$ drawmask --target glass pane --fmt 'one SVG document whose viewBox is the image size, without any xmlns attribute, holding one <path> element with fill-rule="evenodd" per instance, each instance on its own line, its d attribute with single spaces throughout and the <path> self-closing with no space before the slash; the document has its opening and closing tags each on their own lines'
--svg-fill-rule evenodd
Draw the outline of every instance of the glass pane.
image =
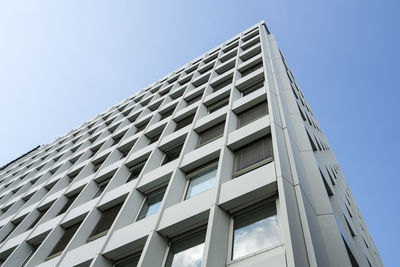
<svg viewBox="0 0 400 267">
<path fill-rule="evenodd" d="M 59 240 L 49 255 L 49 257 L 52 255 L 56 254 L 63 251 L 70 241 L 79 227 L 81 223 L 81 222 L 78 223 L 74 225 L 73 225 L 66 229 L 65 230 L 63 235 Z"/>
<path fill-rule="evenodd" d="M 217 167 L 215 167 L 205 172 L 194 177 L 190 180 L 189 186 L 185 199 L 188 199 L 199 194 L 208 190 L 214 187 L 215 181 L 216 179 Z"/>
<path fill-rule="evenodd" d="M 137 219 L 138 220 L 142 219 L 151 215 L 157 213 L 162 201 L 165 192 L 165 188 L 161 190 L 150 194 L 149 194 L 146 199 L 141 210 Z"/>
<path fill-rule="evenodd" d="M 119 212 L 123 204 L 124 203 L 121 203 L 108 209 L 102 212 L 102 214 L 98 222 L 92 232 L 90 236 L 91 237 L 108 230 L 111 226 Z"/>
<path fill-rule="evenodd" d="M 193 235 L 188 238 L 183 239 L 172 243 L 171 246 L 165 267 L 201 267 L 202 257 L 204 248 L 205 232 L 201 232 Z"/>
<path fill-rule="evenodd" d="M 270 205 L 261 207 L 238 216 L 234 218 L 234 229 L 233 248 L 232 259 L 236 259 L 254 252 L 270 247 L 279 243 L 280 239 L 278 222 L 275 204 L 270 204 Z"/>
</svg>

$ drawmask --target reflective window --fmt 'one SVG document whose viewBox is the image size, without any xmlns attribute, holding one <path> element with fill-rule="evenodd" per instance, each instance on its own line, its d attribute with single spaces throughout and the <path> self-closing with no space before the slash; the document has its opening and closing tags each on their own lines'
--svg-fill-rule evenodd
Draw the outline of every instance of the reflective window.
<svg viewBox="0 0 400 267">
<path fill-rule="evenodd" d="M 189 237 L 184 238 L 171 242 L 170 248 L 165 267 L 199 267 L 201 266 L 203 251 L 204 249 L 205 233 L 206 232 L 202 231 L 189 236 Z"/>
<path fill-rule="evenodd" d="M 137 221 L 147 217 L 156 213 L 157 213 L 162 201 L 166 188 L 162 188 L 162 189 L 155 192 L 151 193 L 146 196 L 141 210 L 138 216 Z"/>
<path fill-rule="evenodd" d="M 278 221 L 276 210 L 275 201 L 265 206 L 260 207 L 236 216 L 234 218 L 233 241 L 232 259 L 236 259 L 249 254 L 275 245 L 279 243 L 280 239 Z"/>
<path fill-rule="evenodd" d="M 213 188 L 215 184 L 217 169 L 217 163 L 212 163 L 214 164 L 209 164 L 188 174 L 188 176 L 190 179 L 189 185 L 186 194 L 185 199 L 189 199 L 190 198 Z"/>
</svg>

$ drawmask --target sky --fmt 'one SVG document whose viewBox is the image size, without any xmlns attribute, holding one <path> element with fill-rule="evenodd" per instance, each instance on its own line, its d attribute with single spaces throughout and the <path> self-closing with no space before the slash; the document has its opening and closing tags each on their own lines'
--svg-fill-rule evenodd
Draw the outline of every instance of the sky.
<svg viewBox="0 0 400 267">
<path fill-rule="evenodd" d="M 274 1 L 270 0 L 258 1 L 137 1 L 71 0 L 67 1 L 41 0 L 34 1 L 0 0 L 0 9 L 0 167 L 38 145 L 46 144 L 110 107 L 258 22 L 264 19 L 273 34 L 331 146 L 335 153 L 386 267 L 398 265 L 399 215 L 399 155 L 399 118 L 398 103 L 400 95 L 398 78 L 399 46 L 399 1 L 351 1 L 347 0 L 327 1 Z"/>
</svg>

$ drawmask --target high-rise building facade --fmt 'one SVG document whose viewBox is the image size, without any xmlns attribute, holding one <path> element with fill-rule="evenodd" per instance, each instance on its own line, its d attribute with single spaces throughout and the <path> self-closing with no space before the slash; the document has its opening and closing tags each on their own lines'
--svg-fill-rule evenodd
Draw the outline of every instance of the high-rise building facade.
<svg viewBox="0 0 400 267">
<path fill-rule="evenodd" d="M 97 116 L 48 144 L 40 146 L 0 169 L 0 261 L 3 266 L 110 266 L 177 267 L 206 266 L 210 267 L 277 266 L 384 266 L 333 153 L 277 45 L 264 23 L 260 22 Z"/>
</svg>

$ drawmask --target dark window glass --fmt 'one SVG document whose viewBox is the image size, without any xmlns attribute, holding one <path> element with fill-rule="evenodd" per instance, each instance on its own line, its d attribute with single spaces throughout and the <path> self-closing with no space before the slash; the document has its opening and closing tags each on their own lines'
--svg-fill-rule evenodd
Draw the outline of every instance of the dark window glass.
<svg viewBox="0 0 400 267">
<path fill-rule="evenodd" d="M 202 94 L 201 94 L 197 96 L 187 101 L 186 101 L 188 105 L 190 105 L 200 100 L 201 100 L 202 96 Z"/>
<path fill-rule="evenodd" d="M 39 210 L 39 212 L 40 212 L 38 216 L 31 224 L 27 229 L 28 230 L 32 229 L 39 221 L 45 214 L 50 207 L 45 208 L 47 209 Z"/>
<path fill-rule="evenodd" d="M 126 183 L 138 178 L 146 162 L 147 161 L 143 161 L 135 165 L 129 169 L 130 173 L 130 174 L 127 180 L 126 179 Z"/>
<path fill-rule="evenodd" d="M 73 225 L 69 227 L 64 229 L 64 233 L 63 235 L 58 241 L 53 249 L 50 253 L 47 259 L 49 259 L 58 255 L 63 251 L 70 241 L 78 229 L 81 224 L 81 222 L 78 223 Z"/>
<path fill-rule="evenodd" d="M 129 153 L 132 147 L 129 147 L 125 149 L 119 152 L 121 152 L 121 159 L 126 157 Z"/>
<path fill-rule="evenodd" d="M 104 162 L 105 161 L 105 157 L 104 159 L 99 161 L 95 163 L 93 163 L 93 172 L 97 172 L 98 170 Z"/>
<path fill-rule="evenodd" d="M 59 215 L 67 211 L 69 208 L 73 203 L 78 196 L 80 194 L 78 193 L 70 197 L 68 197 L 66 204 L 64 206 L 57 215 Z"/>
<path fill-rule="evenodd" d="M 230 79 L 225 80 L 214 86 L 213 87 L 213 92 L 215 92 L 225 87 L 226 86 L 230 85 L 232 82 L 232 78 L 228 78 Z"/>
<path fill-rule="evenodd" d="M 163 165 L 172 161 L 178 158 L 182 149 L 183 145 L 184 144 L 180 144 L 180 145 L 174 147 L 165 152 L 165 156 L 163 161 L 162 164 Z"/>
<path fill-rule="evenodd" d="M 259 118 L 264 116 L 269 113 L 268 112 L 267 102 L 262 102 L 242 112 L 238 115 L 238 128 L 242 127 L 254 121 Z"/>
<path fill-rule="evenodd" d="M 225 121 L 223 122 L 218 124 L 207 129 L 200 133 L 199 132 L 199 137 L 198 146 L 201 146 L 214 140 L 222 136 L 224 131 Z"/>
<path fill-rule="evenodd" d="M 171 109 L 161 114 L 160 121 L 172 115 L 174 111 L 174 109 Z"/>
<path fill-rule="evenodd" d="M 150 137 L 148 137 L 149 139 L 149 144 L 152 144 L 158 141 L 160 137 L 162 132 L 161 131 L 155 134 Z"/>
<path fill-rule="evenodd" d="M 139 126 L 137 126 L 136 134 L 137 133 L 138 133 L 142 131 L 146 128 L 147 124 L 148 123 L 145 123 Z"/>
<path fill-rule="evenodd" d="M 89 237 L 89 241 L 93 240 L 97 237 L 103 236 L 103 235 L 107 233 L 119 212 L 123 204 L 124 203 L 120 203 L 120 204 L 114 206 L 102 212 L 102 214 L 100 218 Z"/>
<path fill-rule="evenodd" d="M 34 244 L 36 245 L 29 244 L 31 248 L 31 251 L 30 251 L 21 265 L 21 267 L 27 266 L 26 265 L 27 263 L 33 255 L 37 250 L 38 248 L 41 244 L 41 243 L 37 244 Z"/>
<path fill-rule="evenodd" d="M 269 135 L 259 139 L 250 143 L 235 151 L 235 165 L 234 169 L 236 173 L 264 160 L 267 160 L 273 157 L 272 143 L 271 136 Z"/>
<path fill-rule="evenodd" d="M 115 138 L 113 138 L 113 142 L 112 146 L 113 146 L 119 143 L 123 136 L 124 135 L 121 135 Z"/>
<path fill-rule="evenodd" d="M 261 81 L 255 83 L 251 85 L 247 88 L 242 91 L 242 95 L 245 96 L 246 96 L 251 93 L 263 87 L 264 85 L 264 81 L 265 80 Z"/>
<path fill-rule="evenodd" d="M 163 188 L 159 190 L 151 193 L 146 196 L 143 205 L 136 221 L 138 221 L 149 216 L 154 214 L 157 213 L 161 204 L 166 188 Z"/>
<path fill-rule="evenodd" d="M 179 130 L 180 129 L 185 127 L 186 126 L 191 124 L 194 118 L 195 114 L 193 114 L 185 118 L 180 120 L 181 121 L 176 122 L 176 126 L 175 131 Z"/>
<path fill-rule="evenodd" d="M 98 184 L 98 188 L 93 198 L 93 199 L 101 195 L 104 191 L 111 179 L 111 178 L 108 179 Z"/>
<path fill-rule="evenodd" d="M 211 113 L 212 113 L 228 105 L 229 101 L 229 96 L 228 96 L 209 106 L 208 107 L 208 112 Z"/>
<path fill-rule="evenodd" d="M 241 72 L 242 77 L 243 77 L 257 70 L 258 69 L 262 68 L 263 66 L 262 62 L 259 63 L 248 68 Z"/>
</svg>

